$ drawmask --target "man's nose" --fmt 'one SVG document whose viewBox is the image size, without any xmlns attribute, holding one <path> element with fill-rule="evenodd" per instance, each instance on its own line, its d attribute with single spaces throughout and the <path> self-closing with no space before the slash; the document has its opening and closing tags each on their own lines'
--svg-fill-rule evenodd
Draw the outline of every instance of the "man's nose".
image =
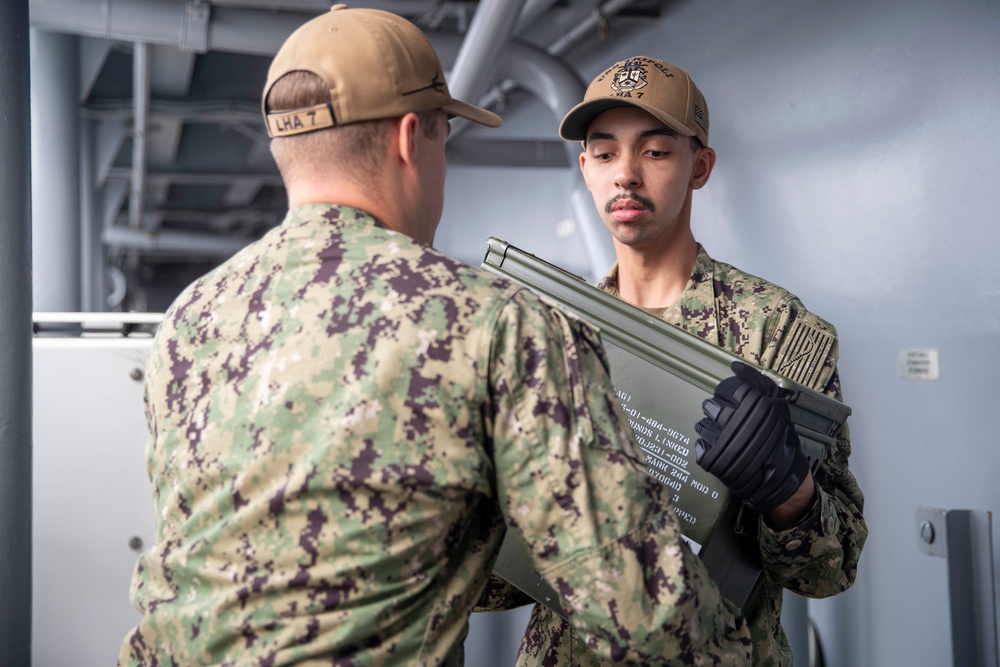
<svg viewBox="0 0 1000 667">
<path fill-rule="evenodd" d="M 618 161 L 618 166 L 615 177 L 615 185 L 622 189 L 632 189 L 641 185 L 641 178 L 638 167 L 635 162 L 635 160 L 632 156 L 624 155 Z"/>
</svg>

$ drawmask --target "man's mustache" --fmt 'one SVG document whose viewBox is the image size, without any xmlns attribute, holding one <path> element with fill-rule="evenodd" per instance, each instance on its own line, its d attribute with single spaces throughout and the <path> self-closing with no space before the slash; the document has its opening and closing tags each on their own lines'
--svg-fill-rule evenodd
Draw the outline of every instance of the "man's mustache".
<svg viewBox="0 0 1000 667">
<path fill-rule="evenodd" d="M 651 212 L 655 211 L 655 207 L 652 201 L 636 193 L 628 193 L 619 194 L 608 201 L 605 206 L 605 212 L 610 214 L 612 211 L 616 203 L 622 200 L 630 200 L 637 203 L 647 210 Z"/>
</svg>

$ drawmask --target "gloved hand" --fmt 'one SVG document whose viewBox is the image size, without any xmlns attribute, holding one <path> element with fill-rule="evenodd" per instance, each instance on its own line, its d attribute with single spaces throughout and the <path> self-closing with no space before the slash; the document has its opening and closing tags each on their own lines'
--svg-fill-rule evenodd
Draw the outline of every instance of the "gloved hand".
<svg viewBox="0 0 1000 667">
<path fill-rule="evenodd" d="M 722 380 L 715 389 L 714 396 L 704 401 L 702 407 L 706 417 L 694 425 L 700 439 L 696 442 L 696 461 L 704 469 L 718 478 L 741 500 L 758 513 L 768 512 L 789 499 L 805 479 L 809 469 L 809 463 L 801 448 L 791 420 L 787 401 L 779 395 L 779 388 L 774 382 L 749 365 L 734 361 L 731 367 L 735 375 Z"/>
</svg>

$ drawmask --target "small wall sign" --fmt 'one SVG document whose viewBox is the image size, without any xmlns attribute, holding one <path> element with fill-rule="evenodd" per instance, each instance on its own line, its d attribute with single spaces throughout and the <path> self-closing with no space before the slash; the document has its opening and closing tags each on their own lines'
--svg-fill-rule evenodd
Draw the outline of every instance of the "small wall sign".
<svg viewBox="0 0 1000 667">
<path fill-rule="evenodd" d="M 899 370 L 901 379 L 908 381 L 936 381 L 940 379 L 940 358 L 938 349 L 919 348 L 921 349 L 905 349 L 900 352 L 899 361 Z"/>
</svg>

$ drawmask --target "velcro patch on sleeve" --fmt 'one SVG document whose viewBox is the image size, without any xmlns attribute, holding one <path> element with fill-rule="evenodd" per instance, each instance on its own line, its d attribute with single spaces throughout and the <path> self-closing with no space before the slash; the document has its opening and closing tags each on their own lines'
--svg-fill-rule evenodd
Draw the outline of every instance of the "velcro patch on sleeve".
<svg viewBox="0 0 1000 667">
<path fill-rule="evenodd" d="M 784 338 L 778 352 L 774 370 L 782 376 L 806 386 L 811 386 L 816 381 L 833 346 L 835 339 L 832 334 L 806 322 L 796 321 Z"/>
</svg>

